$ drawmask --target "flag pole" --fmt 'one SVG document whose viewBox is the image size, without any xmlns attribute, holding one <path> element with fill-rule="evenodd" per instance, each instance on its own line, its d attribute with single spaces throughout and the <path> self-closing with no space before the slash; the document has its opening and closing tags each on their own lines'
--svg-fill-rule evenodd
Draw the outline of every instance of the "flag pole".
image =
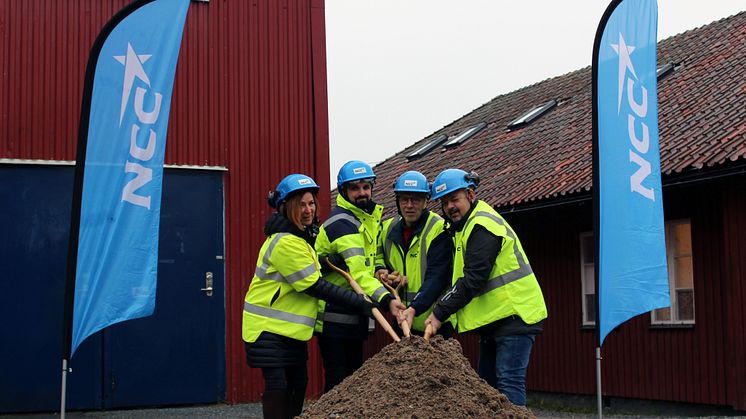
<svg viewBox="0 0 746 419">
<path fill-rule="evenodd" d="M 602 340 L 601 342 L 600 321 L 601 313 L 600 306 L 599 269 L 600 261 L 599 257 L 600 253 L 600 183 L 599 160 L 599 148 L 598 143 L 599 139 L 598 102 L 598 76 L 599 54 L 601 42 L 606 25 L 613 12 L 622 0 L 612 0 L 606 9 L 600 21 L 595 35 L 592 56 L 592 165 L 593 187 L 593 212 L 594 234 L 594 270 L 596 317 L 596 339 L 597 345 L 595 349 L 597 418 L 603 419 L 602 386 L 601 361 L 602 359 L 601 352 Z"/>
<path fill-rule="evenodd" d="M 104 26 L 91 47 L 85 73 L 76 155 L 76 160 L 72 199 L 70 234 L 68 248 L 67 273 L 64 297 L 62 359 L 60 417 L 65 418 L 66 409 L 67 375 L 72 372 L 69 362 L 72 355 L 72 330 L 79 237 L 83 184 L 86 156 L 91 105 L 96 66 L 101 51 L 106 40 L 116 26 L 129 15 L 142 6 L 155 0 L 137 0 L 127 5 L 114 15 Z"/>
</svg>

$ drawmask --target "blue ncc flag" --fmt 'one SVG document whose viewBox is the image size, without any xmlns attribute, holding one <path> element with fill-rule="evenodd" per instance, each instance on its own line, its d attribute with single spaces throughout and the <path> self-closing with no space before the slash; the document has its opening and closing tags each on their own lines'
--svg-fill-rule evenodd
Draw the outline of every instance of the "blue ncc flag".
<svg viewBox="0 0 746 419">
<path fill-rule="evenodd" d="M 667 271 L 659 153 L 656 60 L 657 32 L 657 5 L 655 0 L 624 0 L 617 3 L 604 27 L 601 22 L 602 37 L 595 47 L 594 67 L 595 87 L 594 108 L 597 125 L 596 137 L 598 194 L 599 294 L 598 318 L 599 322 L 599 345 L 616 326 L 637 315 L 654 309 L 670 305 Z"/>
<path fill-rule="evenodd" d="M 111 324 L 152 314 L 155 306 L 158 242 L 163 165 L 171 96 L 176 66 L 189 0 L 141 0 L 125 9 L 112 19 L 97 40 L 100 49 L 96 58 L 96 45 L 88 66 L 95 65 L 89 112 L 80 216 L 72 327 L 72 353 L 85 338 Z M 85 124 L 85 114 L 80 120 Z"/>
</svg>

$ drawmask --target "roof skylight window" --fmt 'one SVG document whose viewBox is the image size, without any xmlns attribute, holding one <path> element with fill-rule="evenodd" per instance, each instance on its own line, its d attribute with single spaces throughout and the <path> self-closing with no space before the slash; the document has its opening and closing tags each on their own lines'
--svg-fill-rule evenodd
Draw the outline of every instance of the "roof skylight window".
<svg viewBox="0 0 746 419">
<path fill-rule="evenodd" d="M 413 152 L 407 156 L 408 161 L 418 158 L 423 156 L 446 140 L 449 137 L 445 134 L 441 134 Z"/>
<path fill-rule="evenodd" d="M 556 100 L 550 100 L 530 110 L 518 118 L 514 120 L 508 124 L 508 129 L 513 130 L 524 126 L 529 124 L 556 106 L 557 102 Z"/>
<path fill-rule="evenodd" d="M 444 148 L 449 148 L 460 144 L 464 142 L 479 132 L 487 126 L 487 123 L 483 122 L 480 122 L 468 128 L 463 132 L 457 136 L 450 139 L 445 143 L 443 145 Z"/>
<path fill-rule="evenodd" d="M 675 69 L 675 65 L 672 63 L 667 63 L 657 68 L 656 75 L 657 73 L 657 80 L 660 80 L 665 77 L 669 74 Z"/>
</svg>

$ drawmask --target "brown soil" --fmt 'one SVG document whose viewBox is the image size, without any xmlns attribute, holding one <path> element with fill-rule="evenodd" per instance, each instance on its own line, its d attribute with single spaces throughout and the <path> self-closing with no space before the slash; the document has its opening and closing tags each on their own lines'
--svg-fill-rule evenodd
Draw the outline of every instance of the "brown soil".
<svg viewBox="0 0 746 419">
<path fill-rule="evenodd" d="M 392 343 L 383 348 L 378 354 L 367 360 L 359 370 L 307 408 L 301 418 L 317 419 L 346 418 L 534 418 L 533 413 L 528 409 L 511 404 L 506 397 L 480 378 L 463 355 L 461 346 L 456 339 L 445 340 L 438 335 L 428 341 L 414 336 L 397 343 Z"/>
</svg>

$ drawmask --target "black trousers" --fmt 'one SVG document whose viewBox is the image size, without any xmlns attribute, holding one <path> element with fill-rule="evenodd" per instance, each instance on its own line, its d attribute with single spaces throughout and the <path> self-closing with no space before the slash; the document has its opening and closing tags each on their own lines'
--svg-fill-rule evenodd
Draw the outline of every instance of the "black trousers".
<svg viewBox="0 0 746 419">
<path fill-rule="evenodd" d="M 279 390 L 280 391 L 299 391 L 304 393 L 308 382 L 307 367 L 305 363 L 299 365 L 280 367 L 261 367 L 265 384 L 265 391 Z"/>
<path fill-rule="evenodd" d="M 363 339 L 351 339 L 331 337 L 327 337 L 322 334 L 318 337 L 318 341 L 322 358 L 325 373 L 324 390 L 325 393 L 341 382 L 348 376 L 353 374 L 363 363 Z"/>
</svg>

